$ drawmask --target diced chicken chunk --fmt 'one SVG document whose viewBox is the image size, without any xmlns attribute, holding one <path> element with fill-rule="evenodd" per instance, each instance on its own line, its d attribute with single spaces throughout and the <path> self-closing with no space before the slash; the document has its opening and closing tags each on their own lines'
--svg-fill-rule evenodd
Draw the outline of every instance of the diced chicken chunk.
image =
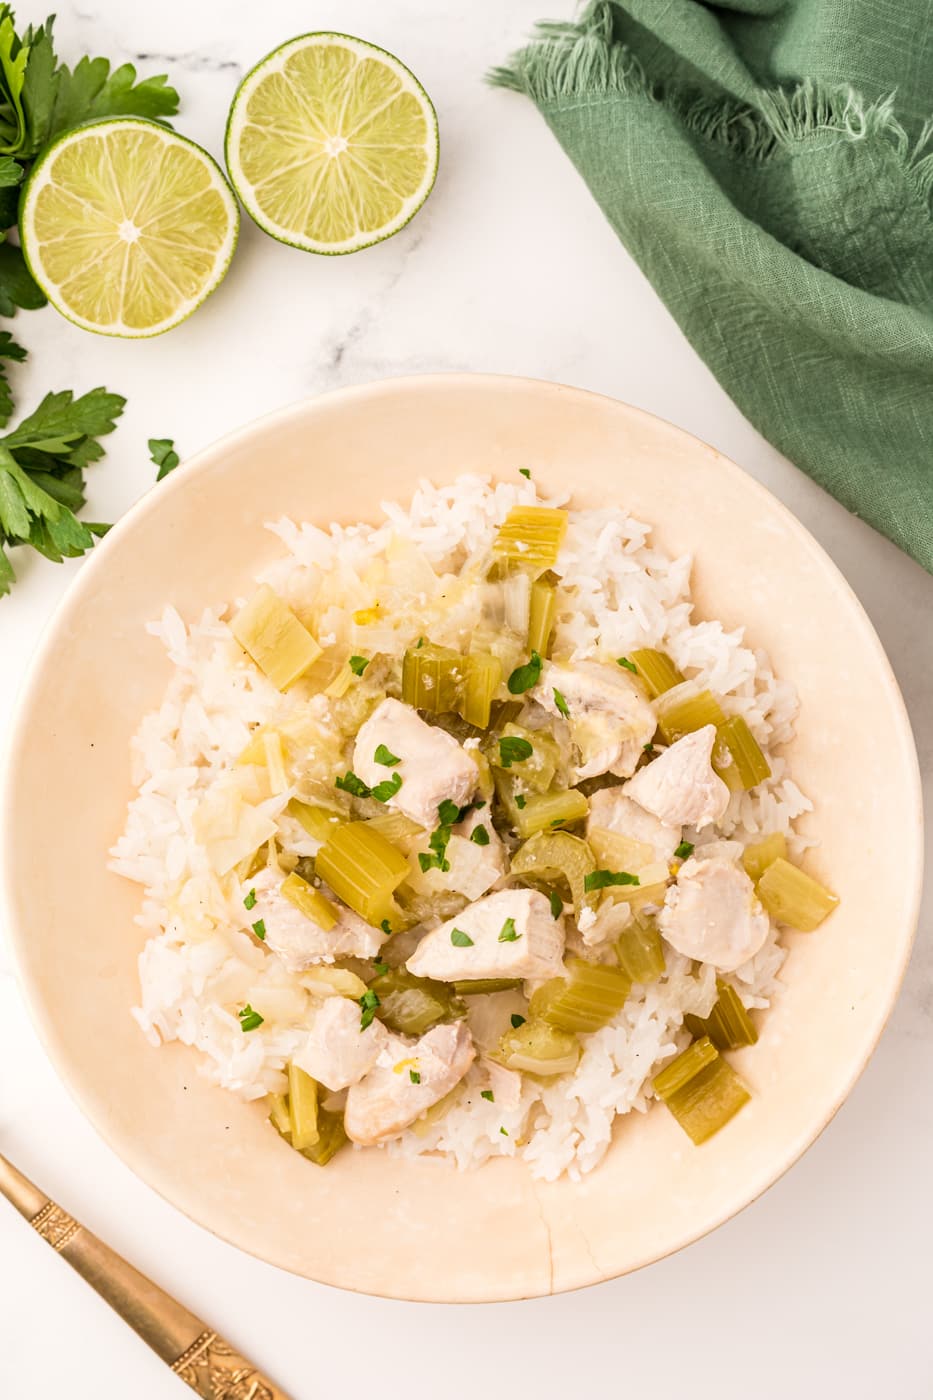
<svg viewBox="0 0 933 1400">
<path fill-rule="evenodd" d="M 703 860 L 689 859 L 680 869 L 676 882 L 669 890 L 658 919 L 660 931 L 676 950 L 685 956 L 710 964 L 723 971 L 734 971 L 759 951 L 768 936 L 770 925 L 769 918 L 756 898 L 753 884 L 743 869 L 731 860 L 715 857 Z"/>
<path fill-rule="evenodd" d="M 435 1027 L 414 1043 L 390 1034 L 375 1065 L 363 1079 L 349 1088 L 344 1118 L 346 1132 L 352 1141 L 368 1146 L 399 1134 L 427 1110 L 453 1090 L 467 1072 L 475 1057 L 475 1050 L 469 1030 L 463 1022 Z"/>
<path fill-rule="evenodd" d="M 685 735 L 634 775 L 625 786 L 625 794 L 668 826 L 689 825 L 699 830 L 722 819 L 730 800 L 729 789 L 713 770 L 710 762 L 717 731 L 712 724 Z"/>
<path fill-rule="evenodd" d="M 356 740 L 353 762 L 354 771 L 370 788 L 398 774 L 402 785 L 387 805 L 402 812 L 427 830 L 433 830 L 438 824 L 438 808 L 446 799 L 462 807 L 472 798 L 478 779 L 476 763 L 454 738 L 445 731 L 423 721 L 414 709 L 395 699 L 386 698 L 361 727 Z M 375 754 L 381 744 L 400 762 L 388 767 L 376 761 Z"/>
<path fill-rule="evenodd" d="M 669 864 L 682 838 L 681 826 L 667 824 L 641 806 L 618 787 L 602 789 L 591 796 L 587 832 L 594 828 L 612 831 L 652 847 L 654 862 Z"/>
<path fill-rule="evenodd" d="M 451 864 L 449 886 L 472 901 L 481 898 L 506 872 L 506 857 L 504 844 L 493 826 L 488 808 L 472 809 L 462 822 L 454 826 L 452 838 L 447 848 L 447 857 Z M 473 838 L 477 832 L 481 835 L 479 842 Z"/>
<path fill-rule="evenodd" d="M 523 889 L 499 891 L 477 901 L 424 937 L 407 963 L 408 970 L 416 975 L 442 980 L 513 979 L 543 980 L 561 975 L 563 970 L 564 930 L 563 916 L 553 917 L 548 899 L 538 891 Z"/>
<path fill-rule="evenodd" d="M 344 997 L 334 996 L 324 1001 L 314 1015 L 305 1044 L 293 1057 L 295 1063 L 308 1074 L 331 1091 L 338 1091 L 357 1083 L 371 1070 L 388 1039 L 388 1033 L 380 1021 L 375 1021 L 362 1031 L 360 1005 Z"/>
<path fill-rule="evenodd" d="M 251 922 L 262 921 L 265 927 L 265 945 L 276 953 L 289 971 L 300 972 L 320 963 L 329 963 L 338 958 L 353 956 L 368 958 L 374 957 L 385 940 L 386 934 L 367 923 L 354 912 L 339 904 L 327 888 L 322 891 L 339 910 L 338 923 L 326 931 L 306 916 L 279 892 L 283 876 L 267 869 L 256 877 L 252 885 L 256 894 L 256 902 L 251 912 Z"/>
<path fill-rule="evenodd" d="M 651 741 L 656 729 L 656 715 L 637 685 L 623 669 L 593 662 L 578 662 L 569 668 L 546 662 L 539 681 L 530 695 L 549 713 L 560 717 L 562 713 L 554 694 L 556 688 L 562 697 L 570 720 L 572 738 L 581 755 L 573 773 L 576 781 L 610 772 L 625 778 L 634 772 L 645 745 Z"/>
</svg>

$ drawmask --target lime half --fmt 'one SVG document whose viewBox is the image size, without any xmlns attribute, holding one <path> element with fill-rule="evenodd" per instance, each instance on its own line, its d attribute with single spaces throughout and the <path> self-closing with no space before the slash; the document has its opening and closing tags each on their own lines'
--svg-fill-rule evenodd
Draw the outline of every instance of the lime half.
<svg viewBox="0 0 933 1400">
<path fill-rule="evenodd" d="M 411 72 L 391 54 L 361 40 L 341 34 L 321 32 L 296 38 L 268 55 L 245 77 L 234 99 L 227 124 L 226 159 L 231 181 L 249 214 L 263 230 L 282 242 L 313 252 L 331 254 L 353 252 L 387 238 L 404 226 L 424 203 L 434 183 L 438 161 L 438 124 L 432 102 Z"/>
<path fill-rule="evenodd" d="M 144 337 L 162 333 L 185 319 L 221 282 L 235 247 L 239 218 L 236 200 L 217 163 L 200 147 L 157 123 L 139 119 L 117 118 L 80 126 L 61 137 L 35 165 L 24 190 L 20 216 L 21 243 L 32 274 L 55 308 L 84 329 L 121 337 Z"/>
</svg>

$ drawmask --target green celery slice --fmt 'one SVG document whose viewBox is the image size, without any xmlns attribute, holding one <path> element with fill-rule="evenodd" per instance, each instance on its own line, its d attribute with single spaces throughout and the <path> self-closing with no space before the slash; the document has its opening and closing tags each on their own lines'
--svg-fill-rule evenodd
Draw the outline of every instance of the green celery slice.
<svg viewBox="0 0 933 1400">
<path fill-rule="evenodd" d="M 684 677 L 667 654 L 655 649 L 639 649 L 630 653 L 630 659 L 636 667 L 637 673 L 649 690 L 649 696 L 653 699 L 684 682 Z"/>
<path fill-rule="evenodd" d="M 317 889 L 311 885 L 295 872 L 286 877 L 281 886 L 281 894 L 306 917 L 312 921 L 325 931 L 329 931 L 337 924 L 340 910 Z"/>
<path fill-rule="evenodd" d="M 545 576 L 534 581 L 531 587 L 528 640 L 529 651 L 536 652 L 543 657 L 547 655 L 557 610 L 557 593 L 555 581 L 549 577 Z"/>
<path fill-rule="evenodd" d="M 718 727 L 716 743 L 713 754 L 713 768 L 732 790 L 749 790 L 771 776 L 771 770 L 746 721 L 740 716 L 733 716 Z"/>
<path fill-rule="evenodd" d="M 466 674 L 466 660 L 455 650 L 425 642 L 422 646 L 409 649 L 404 653 L 402 675 L 402 700 L 417 709 L 436 714 L 455 712 L 460 708 Z"/>
<path fill-rule="evenodd" d="M 460 1019 L 466 1011 L 448 984 L 415 976 L 403 968 L 395 968 L 374 979 L 368 986 L 378 995 L 380 1003 L 375 1014 L 390 1030 L 403 1034 L 419 1036 L 436 1024 Z"/>
<path fill-rule="evenodd" d="M 815 930 L 837 906 L 839 898 L 798 867 L 780 857 L 770 863 L 758 881 L 756 888 L 759 899 L 769 913 L 776 921 L 806 932 Z"/>
<path fill-rule="evenodd" d="M 684 1017 L 684 1026 L 697 1038 L 708 1037 L 718 1050 L 727 1050 L 757 1044 L 758 1033 L 735 988 L 719 979 L 717 983 L 718 999 L 708 1017 L 702 1018 L 689 1014 Z"/>
<path fill-rule="evenodd" d="M 320 1109 L 318 1115 L 319 1136 L 317 1141 L 301 1151 L 302 1155 L 310 1161 L 320 1166 L 325 1166 L 348 1141 L 342 1113 Z"/>
<path fill-rule="evenodd" d="M 462 997 L 483 994 L 489 994 L 518 989 L 522 984 L 520 979 L 479 979 L 471 981 L 456 981 L 451 984 L 457 997 Z"/>
<path fill-rule="evenodd" d="M 665 971 L 666 965 L 661 936 L 654 921 L 643 915 L 636 915 L 619 937 L 616 947 L 620 965 L 633 983 L 645 985 L 655 982 Z"/>
<path fill-rule="evenodd" d="M 462 718 L 468 723 L 483 730 L 489 727 L 492 702 L 502 679 L 502 666 L 499 658 L 490 654 L 474 652 L 466 658 L 466 674 L 460 711 Z"/>
<path fill-rule="evenodd" d="M 697 1041 L 654 1078 L 654 1090 L 696 1146 L 704 1143 L 730 1121 L 751 1098 L 750 1092 L 736 1073 L 721 1056 L 708 1037 Z"/>
<path fill-rule="evenodd" d="M 575 1035 L 561 1030 L 545 1022 L 532 1019 L 504 1033 L 496 1049 L 490 1053 L 490 1058 L 507 1067 L 536 1077 L 548 1078 L 574 1071 L 579 1061 L 581 1048 Z"/>
<path fill-rule="evenodd" d="M 316 870 L 335 895 L 369 923 L 378 926 L 393 913 L 393 892 L 411 872 L 407 857 L 367 822 L 349 822 L 335 829 L 316 857 Z"/>
<path fill-rule="evenodd" d="M 585 796 L 577 788 L 564 791 L 528 795 L 523 809 L 515 809 L 514 824 L 520 836 L 526 839 L 534 834 L 562 825 L 584 820 L 588 814 L 589 805 Z"/>
<path fill-rule="evenodd" d="M 322 649 L 288 606 L 269 586 L 263 584 L 230 623 L 233 635 L 250 657 L 278 689 L 284 690 L 304 673 L 322 653 Z"/>
<path fill-rule="evenodd" d="M 671 744 L 688 733 L 694 732 L 710 724 L 717 727 L 725 722 L 726 717 L 719 703 L 709 690 L 698 690 L 692 682 L 687 682 L 665 693 L 658 702 L 658 727 L 666 744 Z"/>
<path fill-rule="evenodd" d="M 319 1139 L 318 1120 L 318 1087 L 316 1081 L 290 1061 L 287 1069 L 289 1090 L 288 1097 L 291 1143 L 300 1152 L 314 1145 Z"/>
<path fill-rule="evenodd" d="M 566 532 L 568 519 L 567 511 L 536 506 L 517 506 L 512 508 L 499 530 L 493 545 L 494 554 L 513 563 L 543 571 L 552 568 L 556 562 Z"/>
<path fill-rule="evenodd" d="M 608 1024 L 623 1007 L 631 991 L 631 980 L 622 969 L 588 963 L 576 958 L 567 966 L 568 976 L 551 980 L 535 991 L 530 1000 L 531 1015 L 561 1030 L 570 1032 L 591 1033 Z"/>
<path fill-rule="evenodd" d="M 267 1097 L 269 1112 L 269 1117 L 276 1129 L 282 1136 L 290 1138 L 291 1126 L 288 1103 L 288 1096 L 284 1093 L 269 1093 Z"/>
<path fill-rule="evenodd" d="M 332 809 L 319 805 L 305 803 L 297 799 L 290 799 L 287 809 L 288 813 L 296 819 L 313 839 L 326 842 L 333 830 L 345 820 L 344 816 Z"/>
<path fill-rule="evenodd" d="M 514 852 L 511 864 L 511 874 L 532 876 L 545 882 L 562 878 L 567 882 L 577 913 L 588 903 L 585 888 L 585 877 L 596 869 L 596 863 L 589 845 L 583 839 L 562 831 L 549 831 L 535 834 Z"/>
<path fill-rule="evenodd" d="M 760 841 L 746 846 L 742 858 L 745 871 L 753 881 L 757 882 L 769 865 L 779 858 L 787 858 L 787 843 L 783 833 L 777 832 L 771 834 Z"/>
</svg>

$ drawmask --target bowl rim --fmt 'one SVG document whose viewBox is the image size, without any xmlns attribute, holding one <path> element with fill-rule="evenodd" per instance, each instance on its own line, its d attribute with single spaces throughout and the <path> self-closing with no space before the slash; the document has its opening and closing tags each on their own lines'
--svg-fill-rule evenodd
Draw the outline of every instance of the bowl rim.
<svg viewBox="0 0 933 1400">
<path fill-rule="evenodd" d="M 424 1298 L 326 1280 L 327 1285 L 344 1291 L 406 1302 L 475 1303 L 513 1302 L 595 1287 L 671 1257 L 734 1219 L 775 1185 L 821 1136 L 851 1093 L 875 1051 L 899 996 L 915 941 L 923 888 L 924 862 L 922 782 L 916 745 L 905 701 L 882 642 L 863 604 L 834 560 L 793 512 L 755 477 L 715 447 L 680 426 L 614 396 L 552 380 L 509 374 L 460 371 L 395 375 L 305 396 L 259 415 L 225 432 L 182 462 L 181 469 L 145 491 L 100 540 L 66 588 L 43 627 L 16 694 L 0 774 L 0 888 L 7 889 L 12 881 L 10 832 L 13 826 L 16 787 L 14 755 L 28 728 L 32 694 L 39 685 L 61 624 L 107 567 L 113 546 L 168 495 L 184 491 L 190 479 L 208 470 L 227 446 L 314 412 L 317 406 L 364 399 L 374 394 L 414 393 L 435 387 L 511 387 L 562 394 L 581 403 L 605 402 L 710 450 L 726 475 L 736 478 L 778 516 L 803 547 L 817 559 L 863 626 L 866 641 L 874 647 L 878 664 L 877 683 L 883 686 L 902 724 L 916 833 L 910 877 L 912 894 L 897 962 L 891 968 L 888 996 L 878 1010 L 861 1055 L 853 1061 L 844 1084 L 819 1125 L 798 1134 L 769 1172 L 768 1181 L 741 1194 L 736 1201 L 661 1254 L 650 1254 L 608 1275 L 593 1268 L 592 1277 L 564 1284 L 559 1289 L 474 1297 Z M 225 1231 L 205 1224 L 170 1195 L 170 1187 L 149 1170 L 147 1156 L 133 1136 L 126 1139 L 102 1126 L 93 1095 L 55 1043 L 54 1029 L 44 1008 L 39 983 L 28 968 L 22 949 L 23 936 L 11 917 L 6 926 L 17 982 L 42 1048 L 69 1095 L 104 1143 L 150 1189 L 200 1228 L 262 1262 L 311 1282 L 311 1274 L 273 1261 Z"/>
</svg>

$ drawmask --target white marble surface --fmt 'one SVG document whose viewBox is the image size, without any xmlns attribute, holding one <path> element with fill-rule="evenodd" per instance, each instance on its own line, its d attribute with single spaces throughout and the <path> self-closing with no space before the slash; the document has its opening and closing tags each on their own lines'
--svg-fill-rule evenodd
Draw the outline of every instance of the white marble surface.
<svg viewBox="0 0 933 1400">
<path fill-rule="evenodd" d="M 68 0 L 59 7 L 59 47 L 71 58 L 88 49 L 170 74 L 184 97 L 180 127 L 219 155 L 226 109 L 242 71 L 275 44 L 313 27 L 349 30 L 394 50 L 412 66 L 437 101 L 442 137 L 441 171 L 434 195 L 413 224 L 389 243 L 346 259 L 317 259 L 276 245 L 246 221 L 233 268 L 219 293 L 186 325 L 155 342 L 123 343 L 89 337 L 47 311 L 22 315 L 17 329 L 33 354 L 14 378 L 24 407 L 49 388 L 105 383 L 130 399 L 105 463 L 91 472 L 91 516 L 115 519 L 152 483 L 145 438 L 167 435 L 188 455 L 230 427 L 297 397 L 389 375 L 427 370 L 485 370 L 553 378 L 615 395 L 675 421 L 734 457 L 796 511 L 846 573 L 881 634 L 908 700 L 927 783 L 933 782 L 933 579 L 827 497 L 760 439 L 718 388 L 614 237 L 530 103 L 484 86 L 483 72 L 517 43 L 549 0 L 475 0 L 470 6 L 402 0 L 276 0 L 261 6 L 240 0 Z M 5 955 L 0 947 L 0 1147 L 75 1213 L 226 1335 L 300 1400 L 336 1393 L 456 1399 L 525 1393 L 547 1400 L 587 1391 L 673 1397 L 895 1396 L 917 1400 L 930 1395 L 928 1260 L 933 1249 L 933 1023 L 933 910 L 928 902 L 907 984 L 879 1050 L 847 1105 L 799 1165 L 750 1210 L 693 1248 L 639 1275 L 575 1295 L 483 1310 L 417 1307 L 342 1294 L 278 1273 L 211 1237 L 137 1182 L 72 1105 L 35 1039 Z M 16 1400 L 171 1399 L 179 1384 L 23 1223 L 0 1210 L 0 1394 Z M 0 610 L 0 721 L 5 728 L 35 637 L 80 565 L 18 559 L 20 582 Z M 21 18 L 39 19 L 45 8 L 32 0 Z M 569 14 L 570 0 L 552 0 L 551 12 Z"/>
</svg>

